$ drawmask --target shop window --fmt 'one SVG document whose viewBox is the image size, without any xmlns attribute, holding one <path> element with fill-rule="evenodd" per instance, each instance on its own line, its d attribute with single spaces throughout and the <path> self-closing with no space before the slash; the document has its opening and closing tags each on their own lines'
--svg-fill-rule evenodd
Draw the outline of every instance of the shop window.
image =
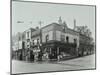
<svg viewBox="0 0 100 75">
<path fill-rule="evenodd" d="M 25 46 L 25 42 L 22 42 L 22 47 L 24 50 Z"/>
</svg>

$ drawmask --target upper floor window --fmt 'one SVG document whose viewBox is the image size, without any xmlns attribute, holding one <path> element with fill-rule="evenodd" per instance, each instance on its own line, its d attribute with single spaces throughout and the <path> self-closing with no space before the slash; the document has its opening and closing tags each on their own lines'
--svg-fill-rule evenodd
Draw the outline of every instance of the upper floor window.
<svg viewBox="0 0 100 75">
<path fill-rule="evenodd" d="M 22 45 L 23 50 L 25 47 L 25 42 L 23 40 Z"/>
<path fill-rule="evenodd" d="M 46 35 L 46 43 L 49 39 L 49 35 Z"/>
<path fill-rule="evenodd" d="M 34 44 L 34 39 L 33 41 L 33 46 Z"/>
<path fill-rule="evenodd" d="M 18 41 L 20 41 L 21 40 L 21 36 L 18 36 Z"/>
<path fill-rule="evenodd" d="M 61 35 L 61 41 L 64 42 L 65 40 L 65 35 Z"/>
<path fill-rule="evenodd" d="M 69 41 L 69 37 L 67 35 L 66 40 L 67 44 Z"/>
<path fill-rule="evenodd" d="M 27 32 L 27 36 L 29 39 L 29 32 Z"/>
<path fill-rule="evenodd" d="M 22 40 L 26 39 L 25 38 L 25 34 L 22 34 Z"/>
<path fill-rule="evenodd" d="M 77 43 L 77 39 L 74 39 L 74 43 L 76 44 Z"/>
</svg>

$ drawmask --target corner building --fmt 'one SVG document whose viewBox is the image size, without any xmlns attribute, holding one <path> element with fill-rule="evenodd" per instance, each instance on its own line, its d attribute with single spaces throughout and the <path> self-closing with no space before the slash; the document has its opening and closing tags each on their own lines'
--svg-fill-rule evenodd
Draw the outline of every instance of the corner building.
<svg viewBox="0 0 100 75">
<path fill-rule="evenodd" d="M 50 56 L 50 59 L 57 59 L 58 54 L 59 55 L 66 56 L 77 56 L 79 44 L 79 33 L 73 30 L 68 28 L 67 25 L 55 23 L 51 23 L 53 24 L 50 24 L 42 28 L 42 48 L 43 52 L 48 52 Z"/>
</svg>

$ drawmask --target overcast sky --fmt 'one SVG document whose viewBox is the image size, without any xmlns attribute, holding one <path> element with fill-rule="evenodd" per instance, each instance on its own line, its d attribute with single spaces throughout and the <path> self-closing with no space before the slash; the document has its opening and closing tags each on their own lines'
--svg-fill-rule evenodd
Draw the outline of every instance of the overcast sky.
<svg viewBox="0 0 100 75">
<path fill-rule="evenodd" d="M 26 30 L 31 27 L 34 28 L 37 26 L 39 26 L 39 21 L 42 21 L 42 27 L 47 25 L 53 22 L 58 22 L 59 16 L 61 16 L 63 21 L 67 21 L 66 22 L 69 28 L 73 28 L 74 26 L 74 19 L 76 19 L 76 25 L 78 26 L 87 25 L 88 27 L 92 32 L 92 36 L 95 37 L 95 7 L 91 6 L 82 6 L 72 5 L 56 4 L 41 3 L 27 2 L 19 2 L 13 1 L 12 4 L 12 33 L 13 35 L 17 33 L 18 32 L 22 32 Z M 22 21 L 22 23 L 18 23 L 18 21 Z"/>
</svg>

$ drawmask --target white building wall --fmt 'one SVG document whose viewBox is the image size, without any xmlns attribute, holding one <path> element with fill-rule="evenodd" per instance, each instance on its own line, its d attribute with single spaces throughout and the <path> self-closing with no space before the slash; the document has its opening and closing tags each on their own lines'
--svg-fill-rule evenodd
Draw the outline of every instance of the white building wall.
<svg viewBox="0 0 100 75">
<path fill-rule="evenodd" d="M 31 30 L 27 30 L 26 33 L 26 39 L 31 39 Z M 28 36 L 27 32 L 28 33 L 29 31 L 29 38 Z"/>
<path fill-rule="evenodd" d="M 49 37 L 49 41 L 52 40 L 53 40 L 53 31 L 49 31 L 47 32 L 43 32 L 42 35 L 42 41 L 43 43 L 46 42 L 46 35 L 50 36 Z"/>
<path fill-rule="evenodd" d="M 74 39 L 77 39 L 77 45 L 79 48 L 79 36 L 70 34 L 69 35 L 68 33 L 64 35 L 69 37 L 69 41 L 70 43 L 74 43 Z"/>
<path fill-rule="evenodd" d="M 14 42 L 14 45 L 12 47 L 14 51 L 18 50 L 18 42 Z"/>
<path fill-rule="evenodd" d="M 18 43 L 19 46 L 19 49 L 22 49 L 22 41 L 19 41 L 19 45 Z"/>
<path fill-rule="evenodd" d="M 37 39 L 39 39 L 39 44 L 40 42 L 40 36 L 35 36 L 37 37 L 33 37 L 31 40 L 32 43 L 34 39 L 34 45 L 37 45 Z"/>
<path fill-rule="evenodd" d="M 55 36 L 56 34 L 56 39 L 57 41 L 61 41 L 61 31 L 54 31 L 56 32 Z"/>
<path fill-rule="evenodd" d="M 67 33 L 64 33 L 60 31 L 56 31 L 56 39 L 57 41 L 61 41 L 61 35 L 65 35 L 65 41 L 66 43 L 66 38 L 68 35 L 69 39 L 69 43 L 74 43 L 74 39 L 77 39 L 77 46 L 79 46 L 79 36 Z"/>
</svg>

